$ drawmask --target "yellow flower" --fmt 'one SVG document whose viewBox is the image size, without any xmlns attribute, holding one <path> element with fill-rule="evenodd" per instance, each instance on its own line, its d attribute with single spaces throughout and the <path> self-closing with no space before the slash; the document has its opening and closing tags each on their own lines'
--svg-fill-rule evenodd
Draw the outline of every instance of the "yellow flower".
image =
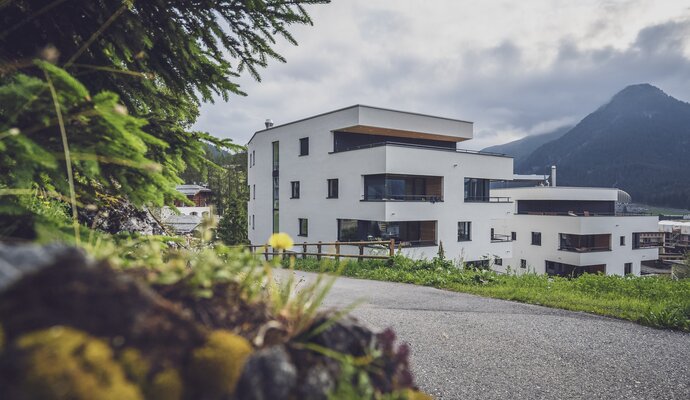
<svg viewBox="0 0 690 400">
<path fill-rule="evenodd" d="M 282 232 L 280 233 L 276 233 L 272 235 L 269 239 L 268 244 L 271 247 L 275 249 L 280 249 L 284 250 L 292 248 L 294 245 L 292 238 L 287 234 Z"/>
</svg>

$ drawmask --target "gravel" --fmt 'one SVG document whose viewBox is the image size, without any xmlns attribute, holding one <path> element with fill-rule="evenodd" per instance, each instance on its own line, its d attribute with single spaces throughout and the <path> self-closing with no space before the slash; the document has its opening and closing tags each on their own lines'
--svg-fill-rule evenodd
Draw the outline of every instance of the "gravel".
<svg viewBox="0 0 690 400">
<path fill-rule="evenodd" d="M 344 278 L 338 278 L 323 307 L 344 307 L 359 299 L 366 300 L 352 313 L 376 330 L 393 327 L 399 339 L 411 345 L 412 370 L 421 389 L 440 399 L 690 399 L 690 334 L 644 327 L 630 322 L 586 314 L 475 296 L 411 285 Z M 315 273 L 295 272 L 303 281 L 315 279 Z"/>
</svg>

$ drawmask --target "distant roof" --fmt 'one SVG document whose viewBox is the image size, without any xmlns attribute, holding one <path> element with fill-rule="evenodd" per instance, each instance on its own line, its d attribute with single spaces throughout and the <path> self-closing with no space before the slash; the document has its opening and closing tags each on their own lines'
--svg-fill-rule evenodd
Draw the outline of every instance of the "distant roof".
<svg viewBox="0 0 690 400">
<path fill-rule="evenodd" d="M 193 232 L 201 223 L 203 217 L 196 215 L 172 215 L 164 220 L 163 223 L 173 228 L 177 234 L 187 234 Z"/>
<path fill-rule="evenodd" d="M 187 184 L 183 185 L 178 185 L 176 186 L 176 190 L 187 196 L 194 195 L 200 192 L 212 192 L 211 190 L 203 186 L 198 185 L 194 184 Z"/>
</svg>

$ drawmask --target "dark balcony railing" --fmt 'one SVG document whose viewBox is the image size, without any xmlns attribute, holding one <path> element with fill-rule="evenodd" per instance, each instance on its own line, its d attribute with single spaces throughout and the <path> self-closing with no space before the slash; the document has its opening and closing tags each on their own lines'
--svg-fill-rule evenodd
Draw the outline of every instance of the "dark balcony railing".
<svg viewBox="0 0 690 400">
<path fill-rule="evenodd" d="M 576 212 L 572 211 L 566 212 L 550 212 L 530 211 L 525 212 L 518 212 L 519 215 L 534 215 L 557 216 L 590 217 L 600 217 L 623 216 L 651 216 L 651 213 L 638 213 L 620 212 L 610 213 L 582 212 Z"/>
<path fill-rule="evenodd" d="M 491 242 L 511 242 L 512 240 L 511 235 L 497 234 L 493 234 L 491 237 Z"/>
<path fill-rule="evenodd" d="M 396 239 L 395 243 L 404 248 L 407 247 L 430 247 L 438 245 L 436 244 L 438 243 L 434 240 L 428 240 L 406 241 L 397 241 Z"/>
<path fill-rule="evenodd" d="M 466 197 L 464 202 L 480 203 L 484 202 L 485 203 L 510 203 L 512 198 L 508 197 L 504 197 L 482 196 L 476 196 L 474 197 Z"/>
<path fill-rule="evenodd" d="M 564 251 L 580 253 L 597 252 L 611 251 L 611 248 L 608 246 L 601 246 L 597 247 L 593 246 L 587 247 L 564 246 L 563 246 L 559 246 L 559 250 Z"/>
<path fill-rule="evenodd" d="M 368 195 L 363 196 L 361 201 L 400 201 L 423 202 L 428 202 L 432 203 L 439 202 L 443 202 L 443 197 L 438 195 L 401 195 L 389 194 L 387 195 L 383 195 L 375 196 L 377 195 L 367 196 Z"/>
</svg>

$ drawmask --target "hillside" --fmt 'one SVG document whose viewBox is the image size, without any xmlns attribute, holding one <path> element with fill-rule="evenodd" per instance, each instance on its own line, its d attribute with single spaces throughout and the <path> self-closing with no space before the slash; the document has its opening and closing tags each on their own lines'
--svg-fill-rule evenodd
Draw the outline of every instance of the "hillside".
<svg viewBox="0 0 690 400">
<path fill-rule="evenodd" d="M 611 101 L 590 114 L 562 137 L 542 145 L 523 161 L 515 164 L 518 173 L 545 173 L 551 165 L 558 165 L 558 185 L 617 187 L 627 191 L 632 195 L 634 201 L 649 204 L 686 208 L 690 207 L 690 104 L 677 100 L 650 84 L 641 84 L 627 87 L 613 97 Z"/>
<path fill-rule="evenodd" d="M 497 145 L 485 148 L 483 151 L 506 154 L 514 158 L 516 165 L 520 164 L 538 148 L 544 144 L 559 138 L 569 131 L 573 126 L 565 126 L 550 132 L 537 135 L 533 135 L 501 145 Z"/>
</svg>

